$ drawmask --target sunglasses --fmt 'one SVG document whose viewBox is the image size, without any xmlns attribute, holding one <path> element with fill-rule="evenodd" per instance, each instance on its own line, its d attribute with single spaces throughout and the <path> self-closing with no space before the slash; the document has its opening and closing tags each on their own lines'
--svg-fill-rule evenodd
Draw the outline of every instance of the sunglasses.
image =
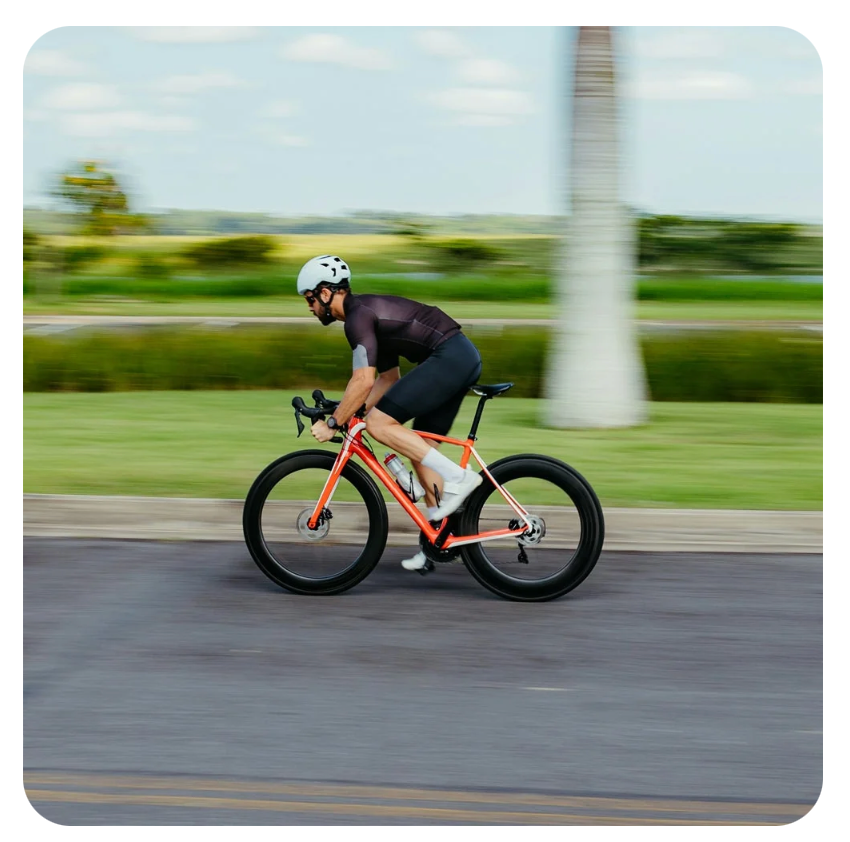
<svg viewBox="0 0 850 842">
<path fill-rule="evenodd" d="M 307 302 L 308 306 L 312 307 L 312 306 L 317 299 L 312 293 L 306 293 L 304 296 L 306 302 Z"/>
</svg>

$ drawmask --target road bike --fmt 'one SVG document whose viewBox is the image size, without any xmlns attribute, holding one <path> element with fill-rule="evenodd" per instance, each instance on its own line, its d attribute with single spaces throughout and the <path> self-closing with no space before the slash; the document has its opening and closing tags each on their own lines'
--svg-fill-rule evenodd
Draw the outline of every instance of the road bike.
<svg viewBox="0 0 850 842">
<path fill-rule="evenodd" d="M 427 559 L 422 575 L 448 563 L 461 561 L 477 581 L 498 596 L 515 601 L 544 601 L 560 597 L 577 587 L 592 571 L 601 553 L 604 539 L 604 514 L 593 488 L 576 470 L 558 459 L 538 454 L 519 454 L 486 465 L 474 446 L 486 402 L 508 391 L 514 383 L 471 386 L 480 398 L 469 435 L 463 440 L 416 430 L 421 438 L 462 448 L 460 466 L 466 468 L 473 457 L 479 465 L 483 481 L 454 515 L 432 524 L 375 453 L 365 434 L 364 406 L 331 441 L 342 445 L 338 452 L 316 449 L 293 452 L 272 462 L 256 478 L 246 498 L 243 511 L 243 530 L 247 547 L 261 571 L 282 588 L 298 594 L 319 595 L 338 594 L 357 585 L 375 568 L 385 549 L 389 533 L 388 501 L 395 499 L 419 529 L 419 546 Z M 292 398 L 299 437 L 305 428 L 301 416 L 315 422 L 332 413 L 339 404 L 316 389 L 312 394 L 315 405 L 309 408 L 301 397 Z M 366 469 L 352 460 L 356 455 Z"/>
</svg>

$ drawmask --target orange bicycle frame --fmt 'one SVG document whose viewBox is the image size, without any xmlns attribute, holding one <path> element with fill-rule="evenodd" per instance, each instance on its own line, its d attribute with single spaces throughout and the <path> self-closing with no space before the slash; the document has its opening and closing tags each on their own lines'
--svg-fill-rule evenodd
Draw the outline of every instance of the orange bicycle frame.
<svg viewBox="0 0 850 842">
<path fill-rule="evenodd" d="M 359 420 L 345 436 L 343 445 L 308 522 L 308 527 L 315 530 L 323 510 L 331 500 L 344 468 L 353 455 L 357 455 L 395 498 L 433 545 L 443 530 L 445 522 L 435 529 L 420 510 L 385 467 L 362 441 L 362 432 L 366 425 Z M 473 535 L 457 536 L 451 535 L 440 545 L 443 550 L 456 546 L 522 535 L 531 525 L 527 518 L 528 514 L 509 492 L 498 484 L 474 448 L 474 436 L 463 440 L 420 431 L 413 431 L 422 438 L 450 444 L 463 448 L 460 466 L 465 469 L 473 455 L 486 476 L 524 523 L 521 528 L 493 530 Z"/>
</svg>

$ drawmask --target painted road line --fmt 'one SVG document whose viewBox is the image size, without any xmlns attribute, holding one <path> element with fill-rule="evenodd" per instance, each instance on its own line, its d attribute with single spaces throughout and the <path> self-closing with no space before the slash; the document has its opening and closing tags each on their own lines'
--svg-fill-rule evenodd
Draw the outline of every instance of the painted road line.
<svg viewBox="0 0 850 842">
<path fill-rule="evenodd" d="M 24 780 L 31 801 L 198 807 L 285 812 L 323 812 L 450 821 L 519 823 L 579 823 L 704 824 L 786 824 L 806 814 L 811 805 L 778 803 L 547 795 L 538 793 L 409 788 L 373 785 L 234 781 L 209 779 L 61 773 L 27 773 Z M 198 792 L 223 792 L 227 796 L 187 795 Z M 152 794 L 149 790 L 171 790 L 167 795 Z M 248 796 L 278 795 L 275 800 Z M 74 789 L 35 789 L 48 786 Z M 463 804 L 463 808 L 434 805 Z M 103 792 L 123 789 L 137 792 Z M 340 799 L 347 803 L 316 799 Z M 488 810 L 468 805 L 487 805 Z M 427 806 L 415 802 L 430 802 Z"/>
</svg>

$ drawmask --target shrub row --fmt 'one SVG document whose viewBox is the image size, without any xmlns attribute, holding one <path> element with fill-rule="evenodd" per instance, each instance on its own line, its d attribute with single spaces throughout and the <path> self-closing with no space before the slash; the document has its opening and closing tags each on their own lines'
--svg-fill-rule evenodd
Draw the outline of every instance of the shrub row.
<svg viewBox="0 0 850 842">
<path fill-rule="evenodd" d="M 270 261 L 270 256 L 277 246 L 275 239 L 265 235 L 256 235 L 207 240 L 191 245 L 184 250 L 183 255 L 200 268 L 215 269 L 222 267 L 265 265 Z"/>
<path fill-rule="evenodd" d="M 24 391 L 105 391 L 221 389 L 305 389 L 342 390 L 351 374 L 351 354 L 339 325 L 331 328 L 283 326 L 279 328 L 244 326 L 233 328 L 163 328 L 24 337 Z M 648 334 L 640 338 L 652 400 L 663 401 L 713 401 L 797 403 L 822 403 L 822 342 L 816 337 L 769 331 L 732 332 L 704 331 L 678 334 Z M 544 329 L 506 328 L 498 333 L 475 328 L 467 331 L 478 346 L 485 362 L 481 382 L 513 381 L 517 384 L 511 394 L 518 397 L 540 397 L 543 390 L 549 335 Z"/>
<path fill-rule="evenodd" d="M 294 282 L 297 270 L 282 266 L 237 274 L 225 272 L 188 278 L 173 275 L 170 267 L 156 258 L 141 256 L 135 262 L 132 277 L 118 277 L 99 275 L 66 276 L 60 280 L 62 295 L 78 298 L 100 295 L 171 300 L 183 298 L 227 297 L 240 298 L 279 296 L 295 297 Z M 356 292 L 401 295 L 427 301 L 470 300 L 521 301 L 527 303 L 541 303 L 550 300 L 554 285 L 550 278 L 506 271 L 501 275 L 448 275 L 441 279 L 416 279 L 362 275 L 356 278 Z M 692 302 L 697 301 L 822 301 L 824 287 L 819 283 L 805 283 L 783 280 L 727 280 L 716 278 L 683 278 L 675 279 L 643 278 L 636 283 L 636 298 L 642 301 Z"/>
</svg>

